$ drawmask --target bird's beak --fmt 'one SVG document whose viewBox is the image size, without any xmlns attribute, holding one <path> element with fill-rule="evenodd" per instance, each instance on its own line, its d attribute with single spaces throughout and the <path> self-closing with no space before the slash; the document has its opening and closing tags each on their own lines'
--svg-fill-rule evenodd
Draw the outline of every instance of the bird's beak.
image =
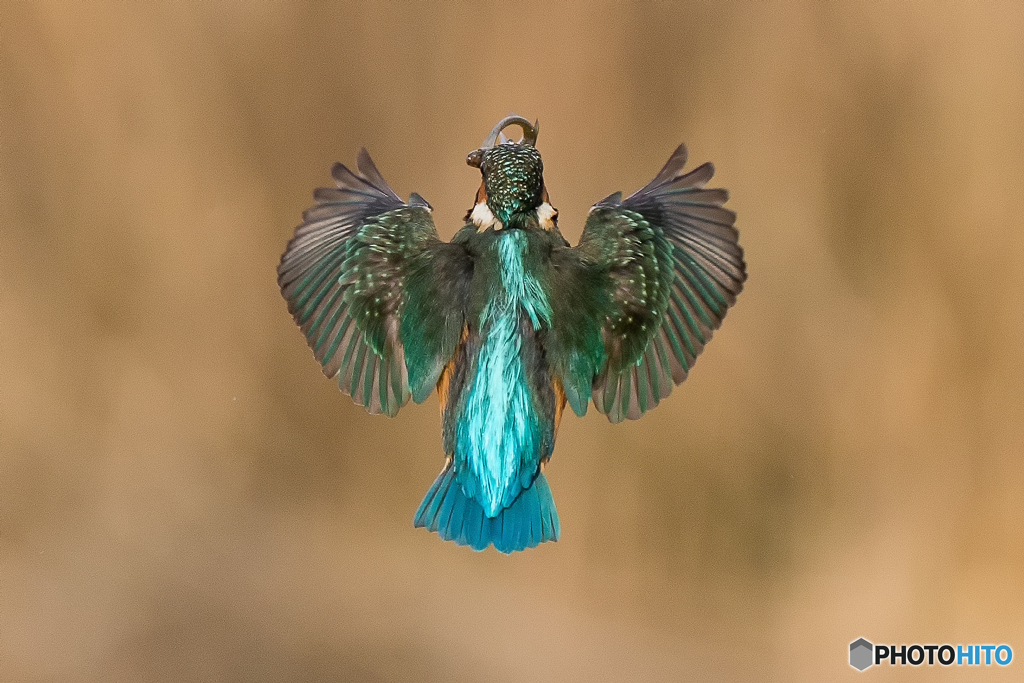
<svg viewBox="0 0 1024 683">
<path fill-rule="evenodd" d="M 539 121 L 535 121 L 532 125 L 527 119 L 513 114 L 504 118 L 496 124 L 480 148 L 470 153 L 467 157 L 467 164 L 477 168 L 481 165 L 484 151 L 495 146 L 500 136 L 503 142 L 507 141 L 502 132 L 508 125 L 519 125 L 523 131 L 523 138 L 517 143 L 535 147 L 539 131 Z"/>
</svg>

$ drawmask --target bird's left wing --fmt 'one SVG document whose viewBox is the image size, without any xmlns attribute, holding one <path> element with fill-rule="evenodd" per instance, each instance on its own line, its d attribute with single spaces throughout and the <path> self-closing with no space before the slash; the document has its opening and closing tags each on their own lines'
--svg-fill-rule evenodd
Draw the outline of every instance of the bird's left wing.
<svg viewBox="0 0 1024 683">
<path fill-rule="evenodd" d="M 405 204 L 383 179 L 364 148 L 357 157 L 358 175 L 339 163 L 331 171 L 338 187 L 315 190 L 316 205 L 306 211 L 278 266 L 278 283 L 295 321 L 299 324 L 326 376 L 338 378 L 339 388 L 372 413 L 395 415 L 411 396 L 418 403 L 430 395 L 445 364 L 453 355 L 462 331 L 471 260 L 462 246 L 439 241 L 428 203 L 414 193 Z"/>
<path fill-rule="evenodd" d="M 559 290 L 561 309 L 554 312 L 555 327 L 550 343 L 553 368 L 561 380 L 568 401 L 577 414 L 585 414 L 588 397 L 613 422 L 640 417 L 680 384 L 741 290 L 747 275 L 732 211 L 725 209 L 726 190 L 704 188 L 715 171 L 709 162 L 685 174 L 686 150 L 681 144 L 652 182 L 623 201 L 619 192 L 592 207 L 579 246 L 553 252 L 553 288 Z"/>
</svg>

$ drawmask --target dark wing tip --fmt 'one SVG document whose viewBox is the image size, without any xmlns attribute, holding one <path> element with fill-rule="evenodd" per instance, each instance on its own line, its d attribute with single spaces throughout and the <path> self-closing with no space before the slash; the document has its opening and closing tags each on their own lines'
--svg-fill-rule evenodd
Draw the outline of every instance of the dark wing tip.
<svg viewBox="0 0 1024 683">
<path fill-rule="evenodd" d="M 712 162 L 706 162 L 699 166 L 684 175 L 678 176 L 672 180 L 680 183 L 682 187 L 702 188 L 715 174 L 715 168 Z"/>
<path fill-rule="evenodd" d="M 594 205 L 595 206 L 602 206 L 607 207 L 620 205 L 622 200 L 622 192 L 618 191 L 609 195 Z"/>
<path fill-rule="evenodd" d="M 357 167 L 363 179 L 380 192 L 399 202 L 402 201 L 386 182 L 374 163 L 365 147 L 362 147 L 357 155 Z"/>
<path fill-rule="evenodd" d="M 351 184 L 354 181 L 358 181 L 358 177 L 346 166 L 340 162 L 335 162 L 332 166 L 331 171 L 331 175 L 338 185 L 338 187 L 344 187 Z"/>
<path fill-rule="evenodd" d="M 364 176 L 380 176 L 379 172 L 365 147 L 361 147 L 357 155 L 357 168 Z"/>
<path fill-rule="evenodd" d="M 658 183 L 674 179 L 679 176 L 688 159 L 688 152 L 685 144 L 680 144 L 671 155 L 659 173 L 658 173 L 653 182 Z"/>
<path fill-rule="evenodd" d="M 673 164 L 682 167 L 686 162 L 688 158 L 688 151 L 685 143 L 681 143 L 674 151 L 670 157 L 666 165 Z"/>
<path fill-rule="evenodd" d="M 414 192 L 410 194 L 408 205 L 414 207 L 422 207 L 432 211 L 432 206 L 421 196 L 417 193 Z"/>
<path fill-rule="evenodd" d="M 318 189 L 314 196 L 318 203 L 336 204 L 343 203 L 352 203 L 361 204 L 364 210 L 355 212 L 363 216 L 374 215 L 402 207 L 406 205 L 383 178 L 365 148 L 361 148 L 357 156 L 357 173 L 341 162 L 334 163 L 331 169 L 331 174 L 336 184 L 336 189 Z"/>
</svg>

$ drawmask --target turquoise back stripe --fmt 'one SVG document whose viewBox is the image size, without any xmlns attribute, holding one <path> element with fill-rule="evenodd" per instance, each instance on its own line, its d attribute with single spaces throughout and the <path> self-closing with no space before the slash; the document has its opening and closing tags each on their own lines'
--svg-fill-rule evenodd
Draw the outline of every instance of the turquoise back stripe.
<svg viewBox="0 0 1024 683">
<path fill-rule="evenodd" d="M 469 466 L 461 483 L 471 496 L 481 504 L 487 517 L 493 517 L 511 504 L 522 489 L 529 487 L 538 466 L 541 437 L 541 418 L 536 413 L 521 354 L 520 319 L 525 315 L 535 330 L 550 326 L 552 312 L 549 302 L 538 280 L 523 267 L 528 236 L 523 231 L 513 229 L 506 231 L 494 242 L 502 283 L 482 313 L 479 324 L 483 339 L 474 375 L 470 381 L 464 410 L 457 420 L 455 437 L 456 457 Z"/>
</svg>

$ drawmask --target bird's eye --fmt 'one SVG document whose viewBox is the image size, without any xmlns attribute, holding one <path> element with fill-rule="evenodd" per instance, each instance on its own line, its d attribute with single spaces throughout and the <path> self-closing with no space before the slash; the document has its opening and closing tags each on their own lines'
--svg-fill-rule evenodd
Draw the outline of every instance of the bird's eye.
<svg viewBox="0 0 1024 683">
<path fill-rule="evenodd" d="M 480 168 L 482 162 L 483 152 L 480 148 L 469 153 L 466 160 L 468 165 L 472 167 Z"/>
</svg>

